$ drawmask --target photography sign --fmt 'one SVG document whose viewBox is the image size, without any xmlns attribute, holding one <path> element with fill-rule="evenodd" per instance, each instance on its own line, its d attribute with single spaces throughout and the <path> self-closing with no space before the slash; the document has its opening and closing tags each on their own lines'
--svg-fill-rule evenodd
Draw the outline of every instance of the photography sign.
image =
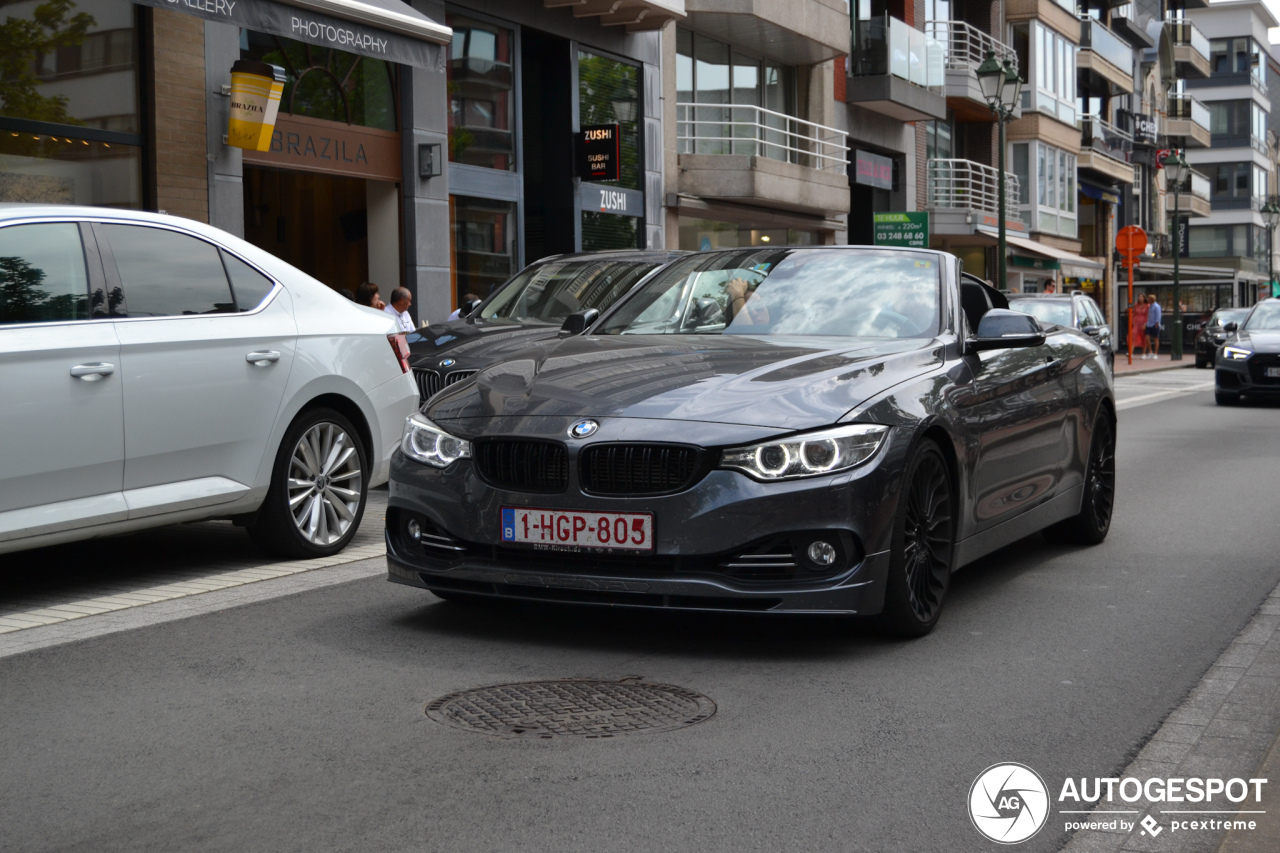
<svg viewBox="0 0 1280 853">
<path fill-rule="evenodd" d="M 874 214 L 874 244 L 880 246 L 919 248 L 928 248 L 929 241 L 928 212 L 890 212 Z"/>
<path fill-rule="evenodd" d="M 578 175 L 583 181 L 617 181 L 620 176 L 620 126 L 616 124 L 605 124 L 601 125 L 585 125 L 575 136 L 575 157 Z"/>
</svg>

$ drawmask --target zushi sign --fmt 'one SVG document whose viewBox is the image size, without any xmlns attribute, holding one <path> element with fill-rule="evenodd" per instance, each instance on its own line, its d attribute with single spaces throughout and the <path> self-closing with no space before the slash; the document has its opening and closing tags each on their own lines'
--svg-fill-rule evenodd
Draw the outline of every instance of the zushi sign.
<svg viewBox="0 0 1280 853">
<path fill-rule="evenodd" d="M 874 214 L 874 244 L 880 246 L 919 248 L 929 248 L 928 212 L 921 212 L 894 212 Z"/>
<path fill-rule="evenodd" d="M 618 181 L 620 174 L 620 126 L 616 124 L 583 126 L 575 139 L 578 176 L 585 181 Z"/>
</svg>

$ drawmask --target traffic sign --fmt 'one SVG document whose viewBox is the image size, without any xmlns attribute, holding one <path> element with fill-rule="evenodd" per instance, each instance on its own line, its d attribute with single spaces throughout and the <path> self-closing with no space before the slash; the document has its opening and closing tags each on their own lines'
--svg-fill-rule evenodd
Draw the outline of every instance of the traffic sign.
<svg viewBox="0 0 1280 853">
<path fill-rule="evenodd" d="M 1137 263 L 1139 257 L 1146 249 L 1148 245 L 1148 239 L 1146 233 L 1140 226 L 1130 225 L 1121 229 L 1116 238 L 1116 248 L 1126 266 Z"/>
</svg>

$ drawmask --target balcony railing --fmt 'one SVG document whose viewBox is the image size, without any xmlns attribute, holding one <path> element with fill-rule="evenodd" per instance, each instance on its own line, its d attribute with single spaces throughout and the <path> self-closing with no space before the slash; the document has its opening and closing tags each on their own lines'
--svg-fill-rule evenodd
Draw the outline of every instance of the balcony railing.
<svg viewBox="0 0 1280 853">
<path fill-rule="evenodd" d="M 879 76 L 892 75 L 924 88 L 940 90 L 944 83 L 944 49 L 942 43 L 930 36 L 889 15 L 857 20 L 851 68 L 853 76 Z"/>
<path fill-rule="evenodd" d="M 993 52 L 998 61 L 1011 60 L 1014 72 L 1018 71 L 1018 62 L 1016 53 L 1011 47 L 964 21 L 941 20 L 925 22 L 925 33 L 944 47 L 944 65 L 947 70 L 967 71 L 976 69 L 985 59 L 988 52 Z"/>
<path fill-rule="evenodd" d="M 999 212 L 998 172 L 995 168 L 969 160 L 959 159 L 929 159 L 928 164 L 928 206 L 932 208 L 945 208 L 980 211 L 998 216 Z M 1015 219 L 1019 217 L 1020 184 L 1016 175 L 1006 172 L 1006 218 Z"/>
<path fill-rule="evenodd" d="M 848 148 L 842 131 L 753 105 L 677 103 L 677 152 L 688 154 L 708 154 L 760 156 L 839 174 L 846 174 Z"/>
<path fill-rule="evenodd" d="M 1192 169 L 1189 173 L 1189 180 L 1183 183 L 1180 192 L 1183 196 L 1189 194 L 1209 202 L 1211 195 L 1211 183 L 1208 177 Z M 1170 194 L 1174 191 L 1171 184 L 1167 189 Z"/>
<path fill-rule="evenodd" d="M 1131 161 L 1133 146 L 1133 135 L 1096 115 L 1085 115 L 1081 117 L 1082 144 L 1091 149 L 1119 161 L 1127 163 Z"/>
<path fill-rule="evenodd" d="M 1172 42 L 1177 46 L 1189 46 L 1207 59 L 1210 55 L 1210 41 L 1191 21 L 1184 19 L 1172 19 L 1167 21 Z"/>
<path fill-rule="evenodd" d="M 1089 49 L 1131 77 L 1133 73 L 1133 48 L 1113 33 L 1101 22 L 1088 16 L 1081 16 L 1082 25 L 1081 32 L 1081 49 Z"/>
<path fill-rule="evenodd" d="M 1168 112 L 1167 117 L 1171 119 L 1188 119 L 1208 130 L 1210 126 L 1210 114 L 1208 108 L 1198 100 L 1188 94 L 1175 92 L 1169 94 Z"/>
</svg>

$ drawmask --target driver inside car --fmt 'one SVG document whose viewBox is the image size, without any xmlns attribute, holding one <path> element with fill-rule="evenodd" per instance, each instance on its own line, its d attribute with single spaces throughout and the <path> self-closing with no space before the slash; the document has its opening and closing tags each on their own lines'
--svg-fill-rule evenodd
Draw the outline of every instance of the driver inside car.
<svg viewBox="0 0 1280 853">
<path fill-rule="evenodd" d="M 735 278 L 726 283 L 725 291 L 729 299 L 729 309 L 730 325 L 735 327 L 750 326 L 768 326 L 771 321 L 768 308 L 762 300 L 756 297 L 758 288 L 752 290 L 749 282 L 741 278 Z"/>
</svg>

